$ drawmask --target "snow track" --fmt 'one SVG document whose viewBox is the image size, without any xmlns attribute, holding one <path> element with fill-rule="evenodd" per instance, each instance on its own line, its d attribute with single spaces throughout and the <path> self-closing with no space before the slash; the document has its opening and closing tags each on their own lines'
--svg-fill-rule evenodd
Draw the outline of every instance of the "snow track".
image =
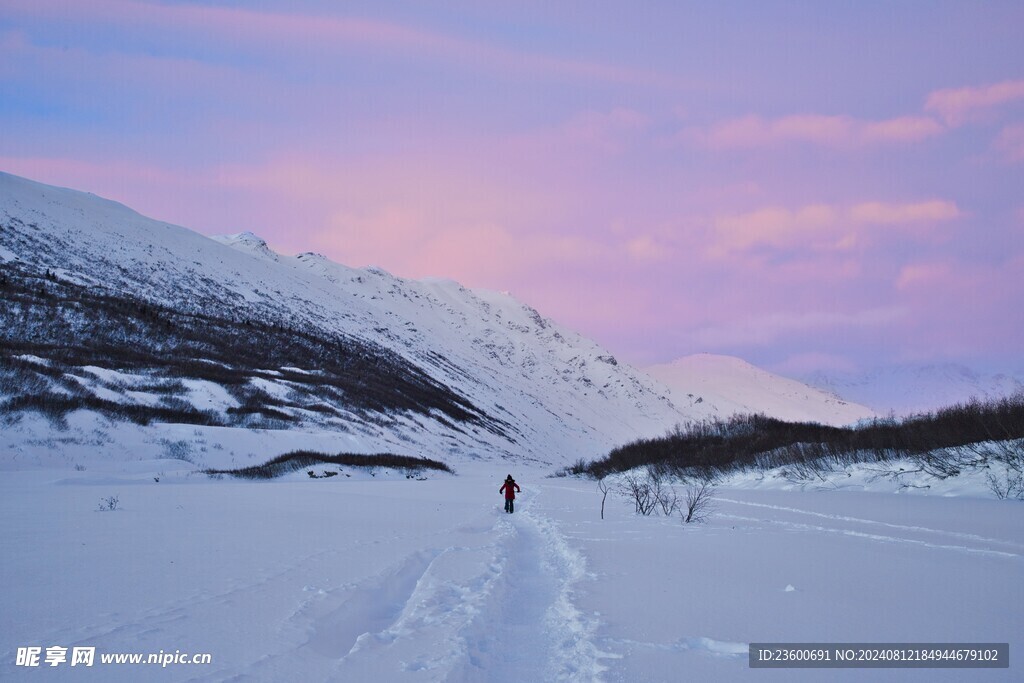
<svg viewBox="0 0 1024 683">
<path fill-rule="evenodd" d="M 521 681 L 598 680 L 603 669 L 598 660 L 601 655 L 591 640 L 597 625 L 586 619 L 573 603 L 573 585 L 585 576 L 585 564 L 581 555 L 570 547 L 553 522 L 534 511 L 535 495 L 528 495 L 520 505 L 520 511 L 497 525 L 508 529 L 504 548 L 504 569 L 487 600 L 483 611 L 466 631 L 467 658 L 453 673 L 451 680 Z"/>
<path fill-rule="evenodd" d="M 591 639 L 597 625 L 582 616 L 572 602 L 573 585 L 585 576 L 583 557 L 569 546 L 552 521 L 534 512 L 534 492 L 520 498 L 518 512 L 511 516 L 495 509 L 498 518 L 491 527 L 472 525 L 463 528 L 490 540 L 479 545 L 446 547 L 425 563 L 422 556 L 412 557 L 375 589 L 362 588 L 345 608 L 323 618 L 311 643 L 321 648 L 328 643 L 336 651 L 352 640 L 352 615 L 363 610 L 359 623 L 381 626 L 358 635 L 334 671 L 340 679 L 363 678 L 397 666 L 404 676 L 413 680 L 447 681 L 600 680 L 599 653 Z M 388 613 L 393 619 L 374 619 Z"/>
<path fill-rule="evenodd" d="M 1024 545 L 1017 540 L 996 538 L 984 535 L 916 525 L 900 524 L 885 521 L 854 516 L 819 512 L 787 506 L 776 505 L 721 497 L 718 502 L 730 506 L 760 509 L 772 514 L 773 518 L 757 518 L 723 512 L 721 517 L 747 523 L 758 523 L 786 528 L 791 530 L 843 535 L 882 543 L 897 543 L 942 550 L 977 554 L 1019 560 L 1024 554 Z M 811 519 L 824 521 L 810 523 Z"/>
</svg>

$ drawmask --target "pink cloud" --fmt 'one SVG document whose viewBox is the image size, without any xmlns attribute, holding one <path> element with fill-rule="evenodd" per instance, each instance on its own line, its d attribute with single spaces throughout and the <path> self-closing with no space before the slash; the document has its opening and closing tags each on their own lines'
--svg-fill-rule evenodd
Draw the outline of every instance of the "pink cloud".
<svg viewBox="0 0 1024 683">
<path fill-rule="evenodd" d="M 717 123 L 706 129 L 691 129 L 684 133 L 684 138 L 714 149 L 739 149 L 769 147 L 798 143 L 838 148 L 853 148 L 885 143 L 913 143 L 941 134 L 945 129 L 936 121 L 927 117 L 907 116 L 878 121 L 863 120 L 841 115 L 835 116 L 812 114 L 800 114 L 768 119 L 752 115 Z"/>
<path fill-rule="evenodd" d="M 696 127 L 685 130 L 679 139 L 717 150 L 770 148 L 791 144 L 803 144 L 846 149 L 860 148 L 874 145 L 915 143 L 942 135 L 950 129 L 1007 104 L 1024 99 L 1024 79 L 983 86 L 938 90 L 928 94 L 924 110 L 938 117 L 916 114 L 880 120 L 865 120 L 846 115 L 795 114 L 774 118 L 765 118 L 754 114 L 719 122 L 703 128 Z M 1016 145 L 1015 138 L 1002 145 Z"/>
<path fill-rule="evenodd" d="M 245 192 L 270 206 L 303 207 L 312 217 L 303 227 L 304 243 L 291 240 L 282 224 L 271 229 L 279 234 L 262 235 L 287 250 L 317 250 L 350 266 L 378 265 L 403 277 L 443 276 L 456 278 L 467 285 L 510 290 L 510 282 L 523 273 L 535 273 L 548 267 L 589 268 L 616 256 L 615 247 L 600 234 L 568 234 L 535 227 L 559 215 L 558 203 L 565 194 L 576 191 L 570 182 L 550 183 L 535 173 L 518 172 L 518 166 L 487 164 L 450 148 L 442 157 L 428 151 L 324 163 L 297 156 L 281 158 L 255 165 L 222 167 L 212 181 L 221 187 Z"/>
<path fill-rule="evenodd" d="M 904 339 L 928 339 L 927 351 L 929 355 L 955 356 L 981 348 L 1003 353 L 1019 354 L 1021 333 L 1024 328 L 1024 309 L 1020 305 L 1020 273 L 1024 271 L 1024 256 L 1017 255 L 998 263 L 963 263 L 948 259 L 939 261 L 909 264 L 903 268 L 896 283 L 897 300 L 912 309 L 914 315 L 900 332 Z M 915 351 L 920 354 L 924 350 L 919 348 Z"/>
<path fill-rule="evenodd" d="M 1014 80 L 981 86 L 938 90 L 929 94 L 925 104 L 925 111 L 936 112 L 949 126 L 956 126 L 1005 104 L 1024 99 L 1024 80 Z"/>
<path fill-rule="evenodd" d="M 818 203 L 793 210 L 782 207 L 766 207 L 742 214 L 718 216 L 714 221 L 720 240 L 713 246 L 714 254 L 719 255 L 733 251 L 744 250 L 754 246 L 765 246 L 781 248 L 803 241 L 832 228 L 837 223 L 837 213 L 834 207 Z"/>
<path fill-rule="evenodd" d="M 883 143 L 887 142 L 900 143 L 916 142 L 942 134 L 945 130 L 943 126 L 932 118 L 921 116 L 904 116 L 891 119 L 873 122 L 864 122 L 858 132 L 865 143 Z"/>
<path fill-rule="evenodd" d="M 994 142 L 994 147 L 1005 160 L 1012 162 L 1019 162 L 1024 161 L 1024 124 L 1014 124 L 1004 127 Z"/>
<path fill-rule="evenodd" d="M 707 251 L 708 256 L 719 257 L 756 248 L 826 251 L 841 251 L 867 246 L 874 240 L 870 230 L 874 226 L 889 226 L 915 230 L 922 236 L 927 235 L 931 226 L 961 218 L 963 214 L 954 202 L 946 200 L 930 200 L 921 202 L 908 203 L 864 202 L 848 206 L 821 204 L 808 205 L 794 210 L 775 206 L 758 209 L 747 213 L 717 216 L 713 221 L 718 238 Z"/>
<path fill-rule="evenodd" d="M 625 250 L 631 259 L 637 262 L 661 262 L 672 257 L 675 251 L 672 246 L 650 235 L 639 235 L 628 240 L 625 245 Z"/>
<path fill-rule="evenodd" d="M 948 279 L 951 274 L 951 269 L 948 263 L 915 263 L 905 265 L 900 271 L 896 281 L 896 289 L 901 290 L 909 290 L 915 288 L 927 288 L 932 287 Z"/>
<path fill-rule="evenodd" d="M 848 214 L 852 222 L 860 224 L 891 225 L 901 225 L 925 222 L 935 223 L 953 220 L 960 218 L 964 215 L 954 202 L 946 200 L 930 200 L 922 202 L 897 204 L 880 202 L 865 202 L 850 207 Z"/>
</svg>

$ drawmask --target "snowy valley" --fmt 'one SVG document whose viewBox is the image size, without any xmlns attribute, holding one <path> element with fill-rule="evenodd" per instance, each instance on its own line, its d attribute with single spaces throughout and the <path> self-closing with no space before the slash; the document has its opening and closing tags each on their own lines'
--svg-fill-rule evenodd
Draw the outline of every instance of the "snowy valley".
<svg viewBox="0 0 1024 683">
<path fill-rule="evenodd" d="M 802 479 L 782 470 L 738 472 L 715 482 L 713 510 L 704 524 L 683 524 L 677 514 L 636 515 L 616 473 L 606 502 L 593 479 L 553 475 L 572 462 L 602 458 L 614 447 L 687 424 L 748 411 L 838 426 L 872 417 L 875 411 L 732 359 L 704 354 L 643 372 L 507 294 L 469 289 L 449 280 L 410 281 L 374 268 L 345 267 L 316 254 L 280 255 L 251 233 L 213 239 L 142 216 L 114 202 L 0 173 L 0 406 L 0 540 L 8 550 L 0 558 L 0 678 L 7 680 L 130 681 L 621 681 L 966 680 L 1019 680 L 1019 666 L 985 671 L 948 669 L 750 670 L 747 647 L 753 642 L 1009 642 L 1011 654 L 1024 648 L 1024 509 L 1018 501 L 995 499 L 980 468 L 946 478 L 887 475 L 872 465 L 841 467 Z M 437 458 L 454 471 L 315 464 L 267 481 L 204 474 L 203 470 L 245 468 L 296 450 Z M 101 654 L 209 653 L 208 664 L 103 664 Z M 498 487 L 509 472 L 523 485 L 514 515 L 503 514 Z M 95 648 L 95 664 L 71 666 L 74 648 Z"/>
</svg>

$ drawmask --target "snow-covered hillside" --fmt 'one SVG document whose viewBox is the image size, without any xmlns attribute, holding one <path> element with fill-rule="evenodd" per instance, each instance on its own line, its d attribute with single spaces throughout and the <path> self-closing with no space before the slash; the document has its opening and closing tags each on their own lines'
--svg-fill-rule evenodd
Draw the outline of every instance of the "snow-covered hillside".
<svg viewBox="0 0 1024 683">
<path fill-rule="evenodd" d="M 131 403 L 188 412 L 205 440 L 217 439 L 210 428 L 286 427 L 299 432 L 337 434 L 339 446 L 360 451 L 386 450 L 417 455 L 526 458 L 558 463 L 596 456 L 618 443 L 657 433 L 696 414 L 676 407 L 650 378 L 615 359 L 609 352 L 503 293 L 469 290 L 450 280 L 405 281 L 378 269 L 351 269 L 313 253 L 277 255 L 259 238 L 247 233 L 213 240 L 186 229 L 146 218 L 119 204 L 89 194 L 48 186 L 0 173 L 0 262 L 7 285 L 6 352 L 23 366 L 20 377 L 47 375 L 54 384 L 47 391 L 118 404 Z M 29 418 L 4 436 L 26 462 L 45 454 L 29 445 L 39 426 Z M 165 439 L 145 423 L 130 438 L 142 444 Z M 71 427 L 70 443 L 98 428 L 85 424 Z M 225 466 L 212 451 L 200 458 L 206 465 Z M 124 430 L 105 430 L 112 441 L 124 440 Z"/>
<path fill-rule="evenodd" d="M 979 372 L 958 364 L 945 364 L 901 365 L 875 368 L 861 372 L 837 373 L 816 373 L 803 378 L 811 385 L 869 406 L 881 414 L 894 413 L 899 416 L 928 411 L 974 399 L 991 400 L 1006 397 L 1024 391 L 1024 372 L 994 374 Z"/>
<path fill-rule="evenodd" d="M 836 425 L 849 424 L 875 415 L 870 408 L 843 400 L 835 394 L 827 393 L 797 381 L 773 374 L 735 357 L 709 354 L 697 354 L 678 359 L 671 363 L 647 367 L 646 372 L 672 389 L 671 397 L 674 403 L 702 413 L 708 417 L 726 417 L 738 413 L 762 413 L 790 421 L 805 421 Z"/>
</svg>

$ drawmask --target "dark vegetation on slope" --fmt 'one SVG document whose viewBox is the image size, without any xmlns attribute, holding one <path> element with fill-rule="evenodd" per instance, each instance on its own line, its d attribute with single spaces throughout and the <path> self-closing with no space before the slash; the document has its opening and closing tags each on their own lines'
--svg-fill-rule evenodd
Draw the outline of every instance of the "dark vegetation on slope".
<svg viewBox="0 0 1024 683">
<path fill-rule="evenodd" d="M 248 479 L 271 479 L 315 465 L 328 464 L 344 466 L 368 468 L 382 467 L 412 471 L 433 470 L 453 473 L 449 466 L 442 462 L 426 458 L 389 454 L 385 453 L 368 455 L 360 454 L 342 454 L 332 455 L 308 451 L 295 451 L 274 458 L 260 465 L 228 470 L 208 469 L 203 472 L 210 475 L 221 475 L 225 474 Z"/>
<path fill-rule="evenodd" d="M 760 415 L 748 415 L 681 426 L 664 437 L 639 440 L 615 449 L 603 458 L 589 463 L 579 462 L 569 471 L 598 478 L 644 466 L 706 478 L 750 468 L 767 469 L 796 465 L 812 472 L 833 465 L 842 466 L 859 462 L 882 462 L 906 458 L 913 460 L 925 471 L 940 477 L 955 475 L 964 467 L 985 466 L 991 458 L 1019 471 L 1024 465 L 1020 439 L 1024 439 L 1024 393 L 1012 397 L 986 402 L 974 401 L 903 419 L 876 419 L 854 427 L 834 427 L 811 423 L 791 423 Z M 988 451 L 973 446 L 982 442 L 996 442 L 999 446 Z"/>
<path fill-rule="evenodd" d="M 122 292 L 67 281 L 19 262 L 0 263 L 0 395 L 14 396 L 0 407 L 5 412 L 36 410 L 60 421 L 68 412 L 83 408 L 144 424 L 151 421 L 260 427 L 286 427 L 301 414 L 354 417 L 379 422 L 390 414 L 405 411 L 428 415 L 457 430 L 460 423 L 477 423 L 493 431 L 501 427 L 478 411 L 468 400 L 428 376 L 415 365 L 385 348 L 366 341 L 313 329 L 302 329 L 242 307 L 229 314 L 219 307 L 195 302 L 187 311 L 168 307 Z M 141 390 L 163 394 L 158 407 L 100 399 L 68 374 L 89 377 L 85 365 L 152 377 L 149 386 L 105 386 L 116 393 Z M 201 411 L 175 395 L 184 391 L 181 379 L 207 380 L 223 386 L 240 404 L 223 414 Z M 291 390 L 287 399 L 272 396 L 249 382 L 256 377 L 287 384 Z M 43 358 L 48 365 L 17 359 L 20 354 Z"/>
</svg>

